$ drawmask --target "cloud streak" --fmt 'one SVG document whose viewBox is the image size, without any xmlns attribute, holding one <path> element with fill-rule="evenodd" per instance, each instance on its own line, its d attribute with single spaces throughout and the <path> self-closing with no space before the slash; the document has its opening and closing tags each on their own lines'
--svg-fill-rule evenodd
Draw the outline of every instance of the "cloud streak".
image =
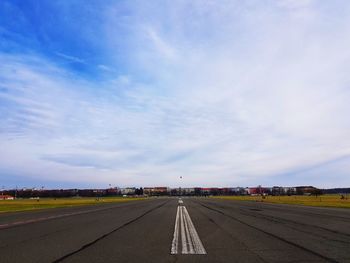
<svg viewBox="0 0 350 263">
<path fill-rule="evenodd" d="M 58 52 L 56 52 L 56 55 L 67 60 L 71 62 L 80 63 L 85 63 L 85 61 L 84 60 L 77 57 L 68 55 Z"/>
<path fill-rule="evenodd" d="M 349 20 L 347 16 L 337 17 L 332 15 L 340 6 L 328 6 L 310 1 L 297 2 L 291 1 L 268 1 L 263 6 L 259 1 L 246 3 L 230 1 L 225 5 L 207 1 L 152 3 L 141 2 L 113 6 L 100 13 L 107 41 L 104 52 L 110 54 L 109 61 L 96 64 L 96 69 L 111 73 L 102 79 L 89 79 L 63 66 L 56 61 L 38 54 L 25 55 L 1 53 L 0 60 L 5 61 L 0 68 L 1 150 L 0 168 L 17 175 L 26 174 L 32 178 L 43 178 L 76 184 L 89 182 L 102 184 L 137 185 L 156 184 L 193 186 L 198 185 L 231 186 L 241 184 L 251 185 L 263 183 L 313 184 L 322 187 L 349 185 L 350 181 L 345 175 L 347 167 L 342 160 L 350 154 L 350 122 L 348 118 L 350 94 L 348 73 L 350 56 Z M 84 64 L 78 57 L 65 55 L 65 59 Z M 127 10 L 128 16 L 120 16 L 121 8 Z M 125 55 L 122 59 L 116 49 L 122 49 Z"/>
</svg>

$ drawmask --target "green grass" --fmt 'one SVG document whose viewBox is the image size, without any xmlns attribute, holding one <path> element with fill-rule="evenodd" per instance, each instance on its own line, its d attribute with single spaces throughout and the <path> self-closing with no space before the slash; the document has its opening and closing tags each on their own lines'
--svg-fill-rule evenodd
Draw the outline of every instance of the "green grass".
<svg viewBox="0 0 350 263">
<path fill-rule="evenodd" d="M 216 198 L 224 200 L 252 201 L 261 202 L 271 203 L 286 204 L 293 204 L 309 206 L 326 207 L 331 207 L 350 208 L 350 196 L 346 199 L 341 199 L 340 195 L 335 194 L 331 195 L 309 196 L 267 196 L 264 198 L 260 196 L 216 196 L 211 198 Z"/>
<path fill-rule="evenodd" d="M 0 200 L 0 213 L 9 212 L 24 211 L 42 209 L 47 209 L 63 207 L 68 207 L 88 205 L 97 205 L 109 203 L 130 202 L 139 200 L 143 200 L 146 198 L 120 197 L 108 197 L 100 198 L 97 201 L 96 198 L 91 197 L 83 197 L 81 198 L 42 198 L 38 200 L 32 199 L 27 199 L 5 200 Z"/>
</svg>

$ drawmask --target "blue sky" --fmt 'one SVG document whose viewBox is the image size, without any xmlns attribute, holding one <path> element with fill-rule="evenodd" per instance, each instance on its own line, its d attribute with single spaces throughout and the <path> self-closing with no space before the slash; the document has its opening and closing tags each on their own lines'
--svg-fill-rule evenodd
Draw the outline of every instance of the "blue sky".
<svg viewBox="0 0 350 263">
<path fill-rule="evenodd" d="M 279 0 L 271 1 L 91 1 L 13 1 L 2 0 L 0 7 L 0 184 L 8 188 L 16 186 L 79 187 L 138 186 L 166 185 L 171 186 L 197 186 L 314 185 L 320 187 L 350 187 L 350 48 L 350 3 L 346 1 Z"/>
</svg>

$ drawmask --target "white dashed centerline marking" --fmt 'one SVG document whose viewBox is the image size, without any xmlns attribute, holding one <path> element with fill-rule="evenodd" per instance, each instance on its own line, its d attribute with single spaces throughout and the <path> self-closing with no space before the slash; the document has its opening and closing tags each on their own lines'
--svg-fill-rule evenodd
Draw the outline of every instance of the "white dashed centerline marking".
<svg viewBox="0 0 350 263">
<path fill-rule="evenodd" d="M 171 254 L 178 254 L 179 248 L 179 233 L 181 233 L 181 254 L 207 254 L 197 232 L 192 221 L 188 212 L 185 206 L 179 204 L 183 204 L 183 202 L 180 198 L 179 203 L 177 208 L 177 212 L 175 222 L 174 233 L 171 248 Z"/>
<path fill-rule="evenodd" d="M 178 235 L 179 229 L 179 211 L 180 207 L 178 205 L 177 209 L 177 213 L 176 215 L 175 226 L 174 233 L 173 237 L 171 250 L 171 254 L 177 254 L 178 248 L 178 239 L 179 233 Z"/>
</svg>

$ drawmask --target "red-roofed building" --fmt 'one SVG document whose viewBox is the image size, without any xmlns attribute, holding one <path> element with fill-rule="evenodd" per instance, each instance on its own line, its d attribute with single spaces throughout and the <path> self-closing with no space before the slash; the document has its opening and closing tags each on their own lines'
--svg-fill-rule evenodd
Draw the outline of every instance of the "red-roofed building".
<svg viewBox="0 0 350 263">
<path fill-rule="evenodd" d="M 14 197 L 9 195 L 0 195 L 0 200 L 14 200 Z"/>
</svg>

